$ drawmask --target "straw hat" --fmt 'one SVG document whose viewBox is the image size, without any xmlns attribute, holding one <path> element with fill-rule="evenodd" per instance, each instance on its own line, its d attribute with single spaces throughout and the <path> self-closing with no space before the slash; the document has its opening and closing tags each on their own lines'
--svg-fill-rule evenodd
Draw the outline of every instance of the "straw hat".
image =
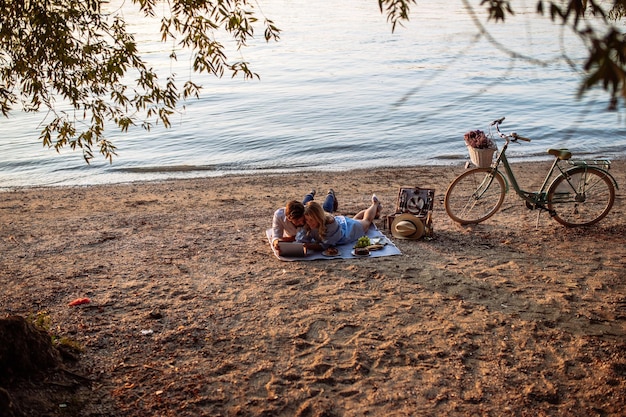
<svg viewBox="0 0 626 417">
<path fill-rule="evenodd" d="M 417 217 L 411 214 L 406 213 L 395 217 L 392 223 L 391 232 L 394 237 L 404 239 L 420 239 L 424 234 L 424 226 L 421 220 Z"/>
</svg>

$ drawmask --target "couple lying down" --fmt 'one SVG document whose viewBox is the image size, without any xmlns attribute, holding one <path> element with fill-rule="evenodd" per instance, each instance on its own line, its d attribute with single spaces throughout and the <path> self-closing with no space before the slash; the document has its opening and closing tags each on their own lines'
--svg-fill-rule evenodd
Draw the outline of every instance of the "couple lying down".
<svg viewBox="0 0 626 417">
<path fill-rule="evenodd" d="M 366 209 L 359 212 L 352 218 L 329 213 L 325 208 L 329 208 L 329 204 L 321 205 L 312 199 L 303 204 L 296 201 L 290 201 L 284 209 L 278 209 L 274 215 L 272 231 L 272 244 L 280 256 L 280 249 L 278 243 L 282 241 L 293 241 L 302 242 L 308 250 L 323 251 L 329 248 L 355 241 L 366 233 L 376 218 L 380 216 L 382 206 L 377 197 L 373 194 L 371 205 Z M 331 189 L 329 193 L 335 201 L 334 193 Z M 329 201 L 328 195 L 325 203 Z M 336 203 L 333 209 L 337 208 Z"/>
</svg>

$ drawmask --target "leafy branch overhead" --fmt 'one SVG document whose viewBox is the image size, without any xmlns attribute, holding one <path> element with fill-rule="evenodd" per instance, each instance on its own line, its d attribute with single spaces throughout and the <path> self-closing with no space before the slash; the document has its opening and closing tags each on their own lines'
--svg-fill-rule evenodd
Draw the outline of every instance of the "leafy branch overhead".
<svg viewBox="0 0 626 417">
<path fill-rule="evenodd" d="M 0 0 L 0 109 L 5 117 L 17 106 L 26 111 L 48 110 L 50 119 L 40 134 L 44 145 L 53 146 L 58 150 L 66 146 L 82 149 L 86 161 L 92 160 L 94 146 L 110 161 L 115 153 L 115 147 L 104 135 L 106 125 L 111 121 L 123 131 L 138 123 L 148 130 L 157 122 L 170 127 L 169 118 L 175 111 L 180 100 L 198 96 L 202 87 L 189 78 L 183 84 L 181 93 L 175 74 L 171 74 L 162 83 L 154 69 L 149 67 L 139 53 L 134 36 L 128 31 L 122 9 L 114 9 L 105 1 L 40 0 L 24 1 Z M 133 4 L 148 18 L 157 18 L 156 10 L 163 11 L 163 4 L 169 6 L 168 12 L 161 16 L 161 41 L 175 43 L 171 57 L 176 60 L 176 49 L 192 50 L 194 72 L 207 73 L 220 77 L 228 72 L 233 76 L 242 75 L 246 78 L 258 77 L 244 60 L 230 62 L 218 34 L 234 39 L 237 49 L 245 46 L 248 39 L 254 36 L 259 14 L 247 0 L 202 1 L 176 0 L 165 2 L 153 0 L 133 0 Z M 279 30 L 270 19 L 263 19 L 263 36 L 267 41 L 279 39 Z"/>
<path fill-rule="evenodd" d="M 205 73 L 219 77 L 229 74 L 233 77 L 258 78 L 244 58 L 232 60 L 230 55 L 242 56 L 241 52 L 260 32 L 265 41 L 279 41 L 280 30 L 273 21 L 263 15 L 259 0 L 133 0 L 125 5 L 123 1 L 110 3 L 102 0 L 0 0 L 0 111 L 7 118 L 13 110 L 48 112 L 40 138 L 45 145 L 59 150 L 68 146 L 72 149 L 81 149 L 87 163 L 93 158 L 95 149 L 111 162 L 117 148 L 106 138 L 105 131 L 113 124 L 124 132 L 136 124 L 148 130 L 157 123 L 170 127 L 170 118 L 182 100 L 199 96 L 201 88 L 191 77 L 180 81 L 173 72 L 162 80 L 141 56 L 134 36 L 127 27 L 123 13 L 132 7 L 146 18 L 160 22 L 160 41 L 172 47 L 170 58 L 175 61 L 179 51 L 190 51 L 193 73 Z M 589 53 L 585 67 L 586 77 L 580 88 L 580 94 L 597 85 L 607 90 L 613 107 L 626 95 L 624 34 L 614 24 L 624 17 L 626 0 L 615 0 L 607 11 L 593 0 L 570 0 L 566 1 L 537 1 L 538 13 L 568 26 L 585 40 Z M 387 16 L 392 31 L 409 19 L 411 8 L 418 5 L 415 0 L 377 0 L 380 11 Z M 514 13 L 513 2 L 501 0 L 481 0 L 492 20 L 504 22 L 507 15 Z M 587 13 L 603 19 L 604 25 L 599 30 L 587 26 L 583 18 Z M 229 54 L 226 45 L 234 45 L 237 54 Z"/>
<path fill-rule="evenodd" d="M 610 94 L 609 103 L 609 109 L 615 110 L 619 99 L 626 100 L 626 37 L 623 28 L 623 19 L 626 14 L 626 0 L 616 0 L 612 2 L 588 0 L 566 0 L 558 2 L 538 0 L 536 4 L 537 13 L 541 15 L 547 15 L 551 20 L 570 27 L 586 44 L 589 54 L 584 66 L 585 76 L 578 92 L 579 97 L 592 88 L 599 85 Z M 514 14 L 510 1 L 501 0 L 482 0 L 480 5 L 486 5 L 491 20 L 504 22 L 507 14 Z M 599 19 L 603 24 L 595 28 L 584 20 L 584 16 L 592 16 Z M 616 26 L 617 22 L 621 23 L 621 30 Z M 606 3 L 610 3 L 607 9 Z"/>
</svg>

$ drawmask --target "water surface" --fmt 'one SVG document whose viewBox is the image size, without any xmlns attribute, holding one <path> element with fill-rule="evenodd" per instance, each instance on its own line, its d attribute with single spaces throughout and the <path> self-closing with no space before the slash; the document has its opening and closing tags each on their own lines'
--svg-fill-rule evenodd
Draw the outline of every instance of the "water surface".
<svg viewBox="0 0 626 417">
<path fill-rule="evenodd" d="M 587 51 L 575 36 L 531 12 L 520 11 L 504 25 L 486 24 L 496 40 L 510 49 L 500 49 L 480 37 L 461 1 L 418 3 L 409 21 L 392 33 L 386 18 L 379 13 L 377 1 L 349 0 L 343 2 L 296 0 L 269 0 L 262 2 L 263 12 L 283 30 L 279 44 L 254 41 L 243 53 L 261 80 L 199 77 L 205 87 L 201 99 L 189 101 L 174 119 L 172 129 L 156 128 L 148 132 L 136 127 L 125 135 L 113 130 L 108 135 L 119 149 L 112 165 L 100 157 L 87 166 L 80 152 L 46 150 L 38 140 L 44 114 L 16 114 L 0 121 L 0 187 L 82 185 L 222 175 L 226 173 L 292 172 L 306 170 L 338 170 L 367 167 L 412 166 L 457 163 L 468 158 L 462 135 L 470 129 L 487 130 L 490 121 L 506 115 L 505 129 L 533 138 L 533 142 L 509 147 L 511 159 L 543 159 L 548 147 L 570 148 L 578 157 L 623 157 L 626 153 L 626 128 L 618 113 L 605 111 L 608 95 L 600 90 L 592 92 L 579 101 L 574 97 L 582 75 L 559 57 L 565 53 L 580 69 Z M 124 13 L 137 31 L 141 48 L 154 66 L 163 70 L 163 78 L 172 70 L 184 79 L 191 71 L 183 53 L 178 63 L 168 61 L 169 45 L 160 45 L 155 29 L 128 11 Z M 544 62 L 544 66 L 522 59 L 511 59 L 511 53 L 531 56 Z"/>
</svg>

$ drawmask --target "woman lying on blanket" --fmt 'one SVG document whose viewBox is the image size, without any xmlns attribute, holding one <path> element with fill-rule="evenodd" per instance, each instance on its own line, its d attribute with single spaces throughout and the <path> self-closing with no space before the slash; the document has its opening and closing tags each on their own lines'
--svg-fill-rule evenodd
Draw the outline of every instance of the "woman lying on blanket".
<svg viewBox="0 0 626 417">
<path fill-rule="evenodd" d="M 352 218 L 341 216 L 334 216 L 324 211 L 321 205 L 313 201 L 307 203 L 304 210 L 305 224 L 303 231 L 298 236 L 298 240 L 305 243 L 305 248 L 313 250 L 324 250 L 331 247 L 355 241 L 360 237 L 366 234 L 375 218 L 378 218 L 382 207 L 377 197 L 373 194 L 372 199 L 372 203 L 370 207 L 358 213 Z"/>
</svg>

